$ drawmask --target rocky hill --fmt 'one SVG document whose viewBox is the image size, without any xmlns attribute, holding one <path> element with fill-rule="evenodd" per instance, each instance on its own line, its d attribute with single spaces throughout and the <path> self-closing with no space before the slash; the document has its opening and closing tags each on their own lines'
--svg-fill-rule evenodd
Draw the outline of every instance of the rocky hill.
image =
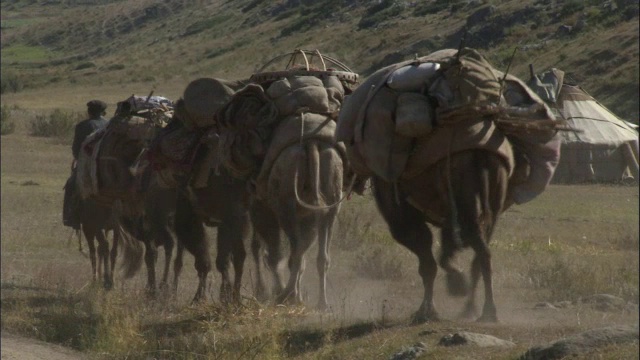
<svg viewBox="0 0 640 360">
<path fill-rule="evenodd" d="M 2 16 L 2 92 L 26 91 L 30 88 L 88 84 L 118 84 L 147 83 L 151 86 L 170 84 L 181 90 L 189 80 L 199 77 L 246 78 L 272 58 L 297 48 L 315 49 L 340 60 L 365 77 L 379 67 L 447 47 L 458 47 L 465 32 L 465 45 L 479 49 L 496 67 L 527 79 L 529 63 L 538 71 L 554 66 L 567 72 L 567 81 L 577 83 L 623 118 L 637 123 L 639 116 L 639 28 L 637 0 L 431 0 L 417 1 L 385 0 L 232 0 L 3 0 L 1 4 Z"/>
</svg>

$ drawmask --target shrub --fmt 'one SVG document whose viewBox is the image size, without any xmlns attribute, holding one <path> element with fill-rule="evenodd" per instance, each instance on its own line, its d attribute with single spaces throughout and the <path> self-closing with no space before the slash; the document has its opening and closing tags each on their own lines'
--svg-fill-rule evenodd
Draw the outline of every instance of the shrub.
<svg viewBox="0 0 640 360">
<path fill-rule="evenodd" d="M 37 115 L 35 119 L 31 121 L 30 127 L 32 136 L 45 137 L 54 137 L 66 139 L 72 139 L 73 134 L 76 123 L 80 120 L 80 114 L 71 112 L 65 112 L 59 109 L 56 109 L 48 115 Z"/>
<path fill-rule="evenodd" d="M 24 84 L 22 80 L 16 74 L 12 73 L 2 73 L 0 76 L 0 94 L 11 92 L 18 92 L 24 88 Z"/>
<path fill-rule="evenodd" d="M 575 13 L 584 9 L 584 5 L 583 1 L 579 0 L 573 0 L 566 2 L 562 7 L 559 14 L 559 16 L 562 18 L 569 16 Z"/>
<path fill-rule="evenodd" d="M 94 68 L 97 66 L 92 62 L 85 62 L 76 66 L 74 70 L 81 70 L 89 68 Z"/>
<path fill-rule="evenodd" d="M 105 69 L 107 71 L 123 70 L 125 67 L 125 65 L 123 64 L 110 64 L 112 65 L 108 65 Z"/>
<path fill-rule="evenodd" d="M 449 0 L 436 0 L 422 3 L 418 3 L 415 7 L 413 13 L 414 16 L 424 16 L 437 13 L 448 9 L 450 5 Z"/>
<path fill-rule="evenodd" d="M 403 9 L 403 5 L 399 4 L 394 1 L 390 1 L 386 0 L 368 9 L 366 15 L 362 17 L 362 18 L 358 24 L 358 28 L 362 29 L 374 27 L 383 22 L 389 19 L 396 17 L 402 13 Z"/>
<path fill-rule="evenodd" d="M 638 302 L 638 280 L 637 265 L 625 263 L 613 264 L 605 262 L 601 263 L 594 259 L 590 261 L 577 261 L 572 255 L 558 254 L 549 254 L 546 258 L 532 264 L 528 270 L 527 275 L 529 281 L 534 288 L 548 291 L 550 300 L 575 300 L 580 297 L 601 293 L 606 293 L 621 297 L 628 301 Z"/>
<path fill-rule="evenodd" d="M 1 113 L 0 114 L 0 135 L 4 135 L 12 133 L 15 131 L 15 122 L 11 118 L 11 110 L 4 104 L 0 106 Z"/>
</svg>

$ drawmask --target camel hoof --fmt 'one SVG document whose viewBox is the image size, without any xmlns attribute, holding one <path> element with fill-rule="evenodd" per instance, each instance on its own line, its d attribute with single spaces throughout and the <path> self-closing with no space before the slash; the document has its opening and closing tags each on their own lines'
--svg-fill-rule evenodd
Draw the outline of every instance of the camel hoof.
<svg viewBox="0 0 640 360">
<path fill-rule="evenodd" d="M 413 316 L 411 320 L 411 325 L 418 325 L 423 324 L 429 322 L 433 322 L 440 321 L 438 314 L 434 311 L 427 313 L 421 311 L 417 311 Z"/>
<path fill-rule="evenodd" d="M 104 282 L 103 287 L 104 289 L 108 291 L 113 289 L 113 282 L 108 280 Z"/>
<path fill-rule="evenodd" d="M 292 292 L 284 292 L 277 296 L 274 304 L 279 305 L 290 305 L 292 306 L 303 305 L 303 302 L 299 300 L 297 296 Z"/>
<path fill-rule="evenodd" d="M 191 302 L 191 305 L 196 305 L 204 303 L 205 299 L 205 297 L 200 295 L 195 295 Z"/>
</svg>

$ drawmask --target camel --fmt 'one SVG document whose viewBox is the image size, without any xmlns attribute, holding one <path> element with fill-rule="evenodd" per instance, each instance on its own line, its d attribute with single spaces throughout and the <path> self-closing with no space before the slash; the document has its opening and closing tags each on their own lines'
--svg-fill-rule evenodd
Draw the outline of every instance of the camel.
<svg viewBox="0 0 640 360">
<path fill-rule="evenodd" d="M 395 240 L 417 255 L 424 288 L 422 303 L 413 318 L 416 323 L 439 319 L 433 303 L 433 288 L 438 267 L 432 251 L 433 236 L 425 221 L 441 229 L 441 250 L 439 264 L 446 272 L 448 291 L 453 296 L 468 296 L 463 315 L 472 316 L 475 312 L 475 291 L 481 275 L 484 283 L 484 304 L 479 321 L 498 321 L 493 295 L 491 253 L 488 246 L 499 215 L 514 203 L 519 204 L 534 198 L 543 191 L 553 174 L 559 155 L 554 136 L 564 125 L 557 121 L 542 99 L 516 77 L 495 69 L 474 49 L 462 47 L 458 49 L 442 49 L 426 56 L 382 68 L 372 75 L 346 100 L 339 116 L 336 140 L 346 143 L 350 162 L 360 175 L 372 176 L 373 191 L 377 205 Z M 463 274 L 450 263 L 457 252 L 469 246 L 476 252 L 471 267 L 471 283 L 469 287 Z M 410 81 L 398 83 L 404 72 L 424 65 L 424 75 L 402 78 Z M 527 146 L 517 146 L 521 142 Z"/>
<path fill-rule="evenodd" d="M 491 257 L 488 245 L 499 214 L 505 209 L 509 179 L 509 169 L 503 158 L 485 150 L 468 150 L 452 154 L 449 159 L 443 159 L 417 176 L 407 181 L 400 181 L 397 186 L 378 177 L 373 176 L 373 192 L 378 208 L 388 225 L 394 239 L 418 256 L 419 265 L 418 270 L 423 282 L 424 290 L 423 300 L 412 320 L 417 323 L 440 319 L 433 305 L 433 290 L 437 269 L 437 264 L 432 251 L 433 234 L 426 225 L 425 220 L 441 228 L 441 238 L 442 251 L 439 264 L 447 273 L 446 279 L 450 296 L 468 296 L 464 316 L 472 316 L 475 311 L 475 290 L 481 274 L 483 279 L 485 299 L 482 314 L 478 321 L 497 322 L 497 314 L 493 295 Z M 450 262 L 456 253 L 464 247 L 470 247 L 476 252 L 471 267 L 471 282 L 470 293 L 463 275 Z M 429 219 L 421 209 L 435 207 L 443 210 L 444 220 Z"/>
<path fill-rule="evenodd" d="M 239 303 L 243 272 L 246 253 L 244 244 L 251 230 L 246 184 L 229 176 L 224 169 L 220 169 L 220 175 L 211 173 L 206 187 L 200 188 L 187 187 L 179 189 L 176 200 L 175 219 L 175 230 L 179 243 L 195 257 L 195 267 L 198 274 L 199 284 L 192 302 L 198 302 L 204 300 L 208 274 L 211 269 L 211 262 L 209 252 L 209 244 L 206 238 L 204 230 L 205 225 L 218 228 L 216 268 L 222 275 L 222 281 L 220 287 L 220 300 L 224 303 Z M 231 281 L 229 270 L 229 263 L 233 263 L 235 280 Z"/>
<path fill-rule="evenodd" d="M 135 275 L 141 263 L 137 260 L 142 258 L 143 251 L 141 243 L 145 246 L 145 257 L 148 274 L 147 289 L 152 293 L 156 290 L 155 275 L 156 251 L 157 246 L 164 246 L 166 259 L 163 280 L 164 285 L 167 281 L 170 261 L 175 241 L 170 237 L 146 233 L 143 224 L 145 197 L 134 189 L 135 180 L 129 170 L 130 167 L 160 127 L 151 121 L 142 121 L 138 118 L 128 122 L 125 117 L 116 115 L 106 128 L 89 136 L 84 142 L 79 157 L 77 178 L 76 182 L 84 202 L 92 204 L 91 210 L 83 211 L 83 215 L 93 224 L 97 222 L 101 227 L 108 215 L 113 225 L 114 236 L 122 242 L 124 253 L 124 277 L 129 278 Z M 111 272 L 116 256 L 115 249 L 112 253 Z M 90 176 L 92 166 L 95 166 L 95 179 Z M 123 109 L 123 114 L 127 114 L 128 109 Z M 109 285 L 113 283 L 112 273 Z M 101 241 L 100 231 L 97 239 Z M 158 212 L 163 208 L 158 206 Z M 125 101 L 120 104 L 128 105 Z"/>
<path fill-rule="evenodd" d="M 113 223 L 110 209 L 97 203 L 91 199 L 87 199 L 80 202 L 80 220 L 81 230 L 87 242 L 92 269 L 92 275 L 94 283 L 101 276 L 103 276 L 103 287 L 108 290 L 112 289 L 114 282 L 113 273 L 118 250 L 118 244 L 120 240 L 120 235 Z M 107 237 L 107 231 L 113 230 L 113 244 L 110 251 L 109 244 Z M 98 243 L 98 248 L 95 247 L 95 239 Z"/>
<path fill-rule="evenodd" d="M 204 225 L 218 228 L 218 249 L 216 261 L 216 268 L 222 275 L 220 298 L 223 302 L 239 302 L 245 255 L 244 241 L 251 230 L 246 195 L 247 188 L 245 182 L 234 179 L 222 168 L 215 172 L 209 170 L 205 186 L 193 186 L 192 181 L 196 175 L 181 169 L 176 171 L 174 175 L 181 179 L 180 182 L 164 188 L 156 186 L 158 182 L 151 179 L 151 186 L 144 195 L 144 219 L 145 229 L 143 239 L 146 245 L 145 261 L 147 265 L 148 281 L 151 287 L 155 282 L 155 271 L 153 265 L 157 256 L 154 242 L 148 238 L 162 239 L 168 257 L 170 252 L 168 244 L 173 244 L 171 233 L 177 237 L 178 251 L 174 265 L 174 293 L 177 288 L 178 278 L 182 269 L 182 253 L 185 248 L 195 257 L 195 267 L 200 281 L 192 302 L 205 300 L 206 281 L 211 268 L 209 244 L 204 231 Z M 216 138 L 210 128 L 197 128 L 198 137 L 213 136 L 193 151 L 194 168 L 205 167 L 210 170 L 210 164 L 206 162 L 215 160 Z M 185 126 L 180 116 L 189 116 L 183 107 L 185 103 L 180 99 L 176 104 L 176 112 L 171 122 L 164 130 L 168 132 L 178 131 Z M 231 280 L 229 265 L 232 261 L 234 268 L 234 281 Z M 222 81 L 226 84 L 241 86 L 241 82 Z M 166 283 L 168 268 L 164 268 L 163 283 Z M 169 219 L 173 215 L 173 225 L 169 225 Z"/>
<path fill-rule="evenodd" d="M 265 299 L 266 291 L 262 277 L 261 240 L 266 244 L 268 255 L 267 264 L 274 280 L 273 289 L 276 295 L 276 303 L 302 303 L 300 284 L 305 265 L 305 253 L 317 237 L 319 242 L 317 268 L 320 278 L 318 308 L 325 311 L 328 307 L 326 292 L 326 276 L 329 265 L 329 246 L 332 227 L 340 207 L 343 183 L 345 145 L 333 143 L 336 126 L 334 117 L 339 109 L 345 90 L 338 76 L 324 74 L 323 79 L 310 75 L 249 84 L 243 90 L 236 92 L 231 99 L 218 113 L 220 163 L 235 177 L 251 184 L 252 214 L 255 234 L 252 246 L 253 257 L 259 273 L 256 291 L 258 298 Z M 276 270 L 281 258 L 280 235 L 281 230 L 287 235 L 290 246 L 288 265 L 290 274 L 285 286 Z M 262 76 L 253 74 L 258 79 Z"/>
<path fill-rule="evenodd" d="M 340 154 L 332 144 L 311 139 L 300 145 L 292 145 L 282 151 L 273 164 L 268 180 L 267 194 L 265 198 L 257 199 L 252 207 L 252 220 L 256 234 L 252 244 L 252 253 L 258 272 L 257 296 L 264 299 L 266 292 L 261 273 L 261 258 L 259 238 L 263 241 L 267 248 L 267 262 L 273 278 L 273 291 L 276 296 L 276 303 L 302 303 L 300 284 L 305 265 L 305 253 L 313 242 L 318 239 L 317 269 L 319 277 L 319 295 L 317 307 L 320 311 L 329 309 L 326 292 L 327 273 L 329 266 L 329 247 L 333 225 L 340 208 L 343 180 L 343 161 Z M 280 241 L 281 229 L 286 234 L 290 245 L 290 253 L 288 263 L 289 279 L 285 287 L 277 270 L 282 256 Z"/>
</svg>

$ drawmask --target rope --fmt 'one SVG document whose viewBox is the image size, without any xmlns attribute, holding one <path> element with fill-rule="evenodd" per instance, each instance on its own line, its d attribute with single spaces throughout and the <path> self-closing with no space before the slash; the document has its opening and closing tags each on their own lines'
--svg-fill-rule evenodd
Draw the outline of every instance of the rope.
<svg viewBox="0 0 640 360">
<path fill-rule="evenodd" d="M 332 204 L 328 205 L 315 205 L 309 204 L 302 200 L 299 196 L 297 185 L 298 185 L 298 166 L 296 166 L 296 170 L 294 176 L 294 193 L 297 201 L 299 205 L 308 209 L 313 210 L 327 210 L 333 208 L 337 206 L 351 195 L 352 190 L 356 180 L 356 174 L 353 175 L 348 188 L 344 193 L 342 197 L 336 202 Z"/>
<path fill-rule="evenodd" d="M 348 189 L 338 201 L 330 205 L 315 205 L 309 204 L 302 200 L 299 195 L 298 188 L 299 162 L 299 160 L 296 165 L 294 176 L 294 193 L 298 204 L 308 209 L 313 210 L 325 210 L 333 208 L 337 206 L 351 195 L 352 190 L 356 180 L 356 174 L 353 175 L 349 185 Z M 301 126 L 299 146 L 300 144 L 301 148 L 304 144 L 304 114 L 305 113 L 301 112 L 300 116 L 301 122 Z"/>
</svg>

